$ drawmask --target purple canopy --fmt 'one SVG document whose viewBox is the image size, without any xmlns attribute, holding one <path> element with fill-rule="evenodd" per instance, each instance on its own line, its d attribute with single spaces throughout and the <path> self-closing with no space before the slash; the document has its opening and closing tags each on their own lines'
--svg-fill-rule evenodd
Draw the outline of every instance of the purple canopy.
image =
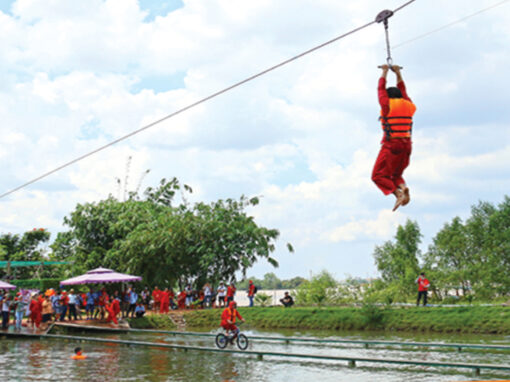
<svg viewBox="0 0 510 382">
<path fill-rule="evenodd" d="M 16 289 L 16 286 L 8 283 L 6 282 L 0 281 L 0 290 Z"/>
<path fill-rule="evenodd" d="M 140 281 L 143 279 L 138 276 L 133 276 L 115 272 L 113 270 L 102 268 L 101 267 L 96 269 L 89 271 L 83 275 L 68 279 L 60 282 L 60 285 L 72 285 L 85 284 L 104 283 L 127 282 L 131 282 Z"/>
</svg>

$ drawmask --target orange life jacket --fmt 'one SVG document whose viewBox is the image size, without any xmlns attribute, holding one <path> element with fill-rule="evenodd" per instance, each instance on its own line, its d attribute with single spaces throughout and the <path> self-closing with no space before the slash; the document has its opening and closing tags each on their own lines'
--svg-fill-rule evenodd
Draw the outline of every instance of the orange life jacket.
<svg viewBox="0 0 510 382">
<path fill-rule="evenodd" d="M 385 133 L 387 139 L 400 138 L 410 138 L 411 136 L 413 121 L 412 123 L 412 118 L 416 110 L 416 106 L 411 102 L 403 98 L 389 98 L 389 111 L 387 115 L 383 116 L 381 111 L 381 117 L 382 127 Z"/>
</svg>

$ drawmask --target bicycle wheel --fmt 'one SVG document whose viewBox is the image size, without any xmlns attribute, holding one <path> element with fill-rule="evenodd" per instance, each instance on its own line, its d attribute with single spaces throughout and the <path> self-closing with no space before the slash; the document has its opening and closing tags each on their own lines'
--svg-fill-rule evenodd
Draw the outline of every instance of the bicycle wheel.
<svg viewBox="0 0 510 382">
<path fill-rule="evenodd" d="M 215 340 L 216 346 L 221 349 L 223 349 L 227 346 L 228 342 L 228 338 L 223 333 L 219 333 L 216 337 Z"/>
<path fill-rule="evenodd" d="M 246 350 L 248 346 L 249 342 L 247 337 L 243 334 L 239 334 L 237 338 L 237 346 L 238 346 L 240 350 Z"/>
</svg>

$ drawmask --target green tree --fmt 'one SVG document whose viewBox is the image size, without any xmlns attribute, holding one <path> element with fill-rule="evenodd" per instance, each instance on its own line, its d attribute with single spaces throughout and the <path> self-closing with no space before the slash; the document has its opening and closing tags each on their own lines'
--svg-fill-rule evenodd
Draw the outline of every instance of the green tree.
<svg viewBox="0 0 510 382">
<path fill-rule="evenodd" d="M 324 270 L 307 281 L 301 284 L 297 291 L 296 298 L 296 303 L 303 305 L 314 305 L 321 306 L 326 304 L 335 302 L 337 298 L 337 289 L 338 283 L 330 273 Z"/>
<path fill-rule="evenodd" d="M 50 233 L 43 228 L 35 229 L 26 232 L 21 235 L 8 233 L 8 234 L 0 234 L 0 260 L 5 261 L 39 261 L 44 260 L 44 249 L 40 246 L 50 240 Z M 33 277 L 37 268 L 31 267 L 11 268 L 11 275 L 18 279 L 28 279 Z M 2 277 L 5 277 L 6 272 L 5 268 L 0 270 Z"/>
<path fill-rule="evenodd" d="M 274 273 L 270 272 L 271 273 L 266 273 L 264 276 L 262 285 L 263 289 L 281 289 L 282 287 L 281 285 L 281 281 Z"/>
<path fill-rule="evenodd" d="M 468 250 L 473 262 L 471 269 L 471 283 L 478 298 L 492 298 L 496 296 L 505 296 L 510 294 L 510 281 L 507 274 L 510 269 L 510 198 L 505 196 L 504 201 L 496 207 L 490 203 L 482 202 L 472 208 L 471 215 L 465 224 L 468 235 Z"/>
<path fill-rule="evenodd" d="M 394 241 L 387 241 L 381 246 L 376 246 L 374 253 L 375 262 L 384 282 L 390 289 L 395 291 L 394 299 L 403 299 L 415 292 L 415 280 L 420 271 L 419 266 L 418 259 L 420 255 L 419 245 L 422 237 L 418 224 L 415 222 L 408 220 L 404 226 L 399 225 Z"/>
<path fill-rule="evenodd" d="M 271 255 L 275 248 L 274 243 L 279 235 L 278 230 L 258 226 L 252 217 L 246 214 L 246 208 L 258 205 L 258 198 L 246 198 L 221 200 L 208 204 L 203 203 L 189 204 L 185 197 L 193 191 L 189 186 L 180 184 L 176 178 L 169 181 L 163 179 L 157 189 L 147 188 L 143 197 L 131 192 L 128 200 L 121 202 L 111 197 L 96 203 L 87 203 L 79 206 L 63 221 L 71 230 L 59 234 L 53 246 L 53 257 L 60 259 L 70 259 L 74 263 L 65 276 L 75 275 L 95 267 L 102 266 L 142 276 L 145 282 L 152 285 L 173 285 L 194 282 L 198 288 L 206 282 L 216 283 L 221 280 L 232 281 L 239 270 L 244 276 L 247 269 L 260 259 L 265 259 L 275 267 L 279 265 Z M 174 198 L 181 195 L 182 202 L 176 203 Z"/>
<path fill-rule="evenodd" d="M 443 298 L 449 290 L 453 288 L 462 290 L 463 297 L 468 294 L 470 290 L 470 281 L 473 276 L 473 272 L 474 263 L 469 248 L 469 242 L 468 233 L 464 225 L 459 217 L 455 217 L 451 223 L 447 224 L 438 232 L 424 257 L 429 278 L 434 281 L 434 291 L 439 298 Z"/>
</svg>

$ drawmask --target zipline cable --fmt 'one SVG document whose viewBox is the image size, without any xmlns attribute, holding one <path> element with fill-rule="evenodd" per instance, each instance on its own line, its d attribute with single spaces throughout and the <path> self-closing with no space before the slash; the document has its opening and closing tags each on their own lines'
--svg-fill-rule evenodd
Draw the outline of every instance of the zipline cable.
<svg viewBox="0 0 510 382">
<path fill-rule="evenodd" d="M 498 3 L 497 3 L 468 15 L 444 25 L 433 30 L 405 41 L 397 44 L 393 46 L 393 50 L 397 48 L 423 38 L 440 31 L 448 28 L 454 25 L 462 22 L 468 19 L 495 8 L 509 2 L 510 0 L 504 0 Z"/>
<path fill-rule="evenodd" d="M 370 26 L 376 22 L 375 20 L 362 26 L 356 28 L 324 43 L 314 47 L 297 55 L 258 73 L 236 83 L 201 99 L 145 126 L 131 132 L 92 151 L 74 159 L 23 184 L 0 195 L 0 199 L 5 197 L 38 181 L 84 159 L 93 155 L 105 149 L 131 137 L 156 125 L 216 97 L 255 79 L 320 49 Z M 411 0 L 397 8 L 393 12 L 398 11 L 417 0 Z"/>
</svg>

